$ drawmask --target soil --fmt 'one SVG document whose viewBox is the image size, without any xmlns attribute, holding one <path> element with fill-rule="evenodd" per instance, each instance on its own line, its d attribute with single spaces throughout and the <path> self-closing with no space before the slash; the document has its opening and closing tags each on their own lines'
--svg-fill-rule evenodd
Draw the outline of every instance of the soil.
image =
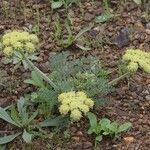
<svg viewBox="0 0 150 150">
<path fill-rule="evenodd" d="M 80 4 L 74 4 L 66 9 L 62 8 L 53 11 L 48 0 L 37 0 L 19 1 L 15 0 L 5 4 L 4 1 L 0 3 L 0 37 L 4 34 L 6 30 L 19 29 L 37 30 L 40 40 L 38 60 L 34 63 L 44 72 L 48 72 L 48 58 L 57 51 L 70 50 L 75 55 L 89 55 L 98 56 L 107 69 L 111 71 L 115 70 L 126 48 L 139 48 L 148 52 L 150 52 L 150 15 L 145 13 L 146 8 L 141 6 L 136 5 L 133 1 L 122 1 L 112 0 L 110 4 L 110 12 L 115 15 L 105 23 L 95 23 L 95 18 L 103 13 L 104 10 L 102 2 L 98 0 L 92 1 L 86 0 Z M 102 141 L 98 146 L 98 150 L 150 150 L 150 76 L 147 74 L 139 70 L 138 72 L 129 78 L 124 79 L 115 86 L 115 90 L 107 96 L 108 104 L 96 110 L 96 113 L 99 118 L 106 117 L 121 123 L 129 121 L 133 124 L 133 128 L 128 132 L 124 134 L 118 139 L 114 140 L 107 138 Z M 69 128 L 69 137 L 65 138 L 60 134 L 54 134 L 50 140 L 34 139 L 33 143 L 26 145 L 18 138 L 13 142 L 8 145 L 7 149 L 45 150 L 49 149 L 62 150 L 90 150 L 94 149 L 94 137 L 87 135 L 88 122 L 85 118 L 80 122 L 73 124 Z M 2 75 L 0 75 L 0 81 L 3 85 L 0 84 L 0 106 L 5 107 L 15 102 L 19 97 L 34 91 L 33 87 L 26 84 L 22 81 L 30 77 L 30 72 L 25 70 L 21 66 L 15 71 L 13 65 L 3 63 L 4 56 L 0 51 L 0 70 Z M 69 14 L 71 18 L 72 24 L 71 29 L 74 35 L 75 35 L 84 27 L 94 24 L 91 30 L 84 34 L 82 39 L 74 42 L 69 48 L 65 48 L 55 39 L 55 29 L 54 25 L 59 13 L 63 36 L 67 36 L 67 31 L 65 27 L 65 20 Z M 8 133 L 13 133 L 15 130 L 10 125 L 0 121 L 0 135 L 2 136 Z M 89 51 L 83 51 L 75 45 L 79 43 L 92 49 Z M 115 74 L 110 77 L 110 80 L 114 78 Z"/>
</svg>

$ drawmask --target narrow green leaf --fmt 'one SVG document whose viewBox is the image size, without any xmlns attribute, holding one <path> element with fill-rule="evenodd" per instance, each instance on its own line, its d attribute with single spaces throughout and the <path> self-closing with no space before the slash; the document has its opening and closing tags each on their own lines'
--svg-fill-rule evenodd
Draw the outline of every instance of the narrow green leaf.
<svg viewBox="0 0 150 150">
<path fill-rule="evenodd" d="M 76 36 L 74 40 L 75 42 L 79 37 L 83 36 L 81 35 L 88 31 L 92 29 L 91 28 L 94 26 L 92 25 L 87 27 L 86 27 L 82 29 L 81 30 Z"/>
<path fill-rule="evenodd" d="M 28 120 L 28 125 L 38 114 L 38 110 L 34 112 Z"/>
<path fill-rule="evenodd" d="M 103 23 L 109 20 L 112 16 L 110 13 L 105 13 L 101 15 L 96 17 L 96 22 L 99 23 Z"/>
<path fill-rule="evenodd" d="M 63 1 L 61 0 L 58 1 L 54 2 L 56 1 L 52 1 L 51 8 L 54 9 L 60 8 L 63 4 Z"/>
<path fill-rule="evenodd" d="M 141 0 L 133 0 L 135 3 L 139 5 L 143 3 L 142 2 Z"/>
<path fill-rule="evenodd" d="M 25 130 L 24 131 L 22 136 L 23 140 L 27 143 L 30 143 L 32 141 L 32 137 L 33 135 L 29 133 Z"/>
<path fill-rule="evenodd" d="M 11 109 L 11 117 L 20 127 L 21 125 L 20 118 L 19 117 L 19 113 L 16 111 L 15 106 L 12 106 Z"/>
<path fill-rule="evenodd" d="M 6 121 L 7 122 L 8 122 L 14 125 L 19 127 L 19 125 L 14 121 L 12 119 L 9 114 L 5 111 L 5 108 L 4 110 L 1 106 L 0 109 L 0 118 Z"/>
<path fill-rule="evenodd" d="M 87 115 L 88 119 L 89 119 L 91 127 L 96 127 L 97 125 L 97 119 L 94 113 L 88 112 Z"/>
<path fill-rule="evenodd" d="M 0 137 L 0 145 L 2 145 L 10 142 L 15 139 L 15 138 L 21 134 L 21 131 L 20 133 L 16 133 L 16 134 L 2 137 Z"/>
<path fill-rule="evenodd" d="M 55 118 L 51 118 L 47 119 L 40 123 L 38 124 L 42 127 L 55 127 L 56 125 L 56 127 L 64 124 L 69 121 L 65 119 L 67 118 L 63 118 L 62 116 L 59 116 Z"/>
</svg>

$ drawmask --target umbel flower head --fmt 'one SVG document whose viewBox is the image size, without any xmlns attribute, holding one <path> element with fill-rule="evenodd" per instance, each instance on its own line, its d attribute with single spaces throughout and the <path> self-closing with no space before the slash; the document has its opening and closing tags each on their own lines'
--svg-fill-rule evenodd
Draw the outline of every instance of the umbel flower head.
<svg viewBox="0 0 150 150">
<path fill-rule="evenodd" d="M 123 61 L 127 62 L 128 63 L 127 67 L 130 72 L 136 72 L 139 67 L 145 71 L 146 73 L 150 73 L 150 54 L 149 52 L 145 52 L 141 50 L 137 49 L 133 50 L 135 49 L 131 49 L 127 50 L 123 57 Z"/>
<path fill-rule="evenodd" d="M 12 56 L 15 50 L 16 51 L 20 51 L 24 52 L 31 53 L 35 51 L 38 43 L 39 41 L 37 36 L 33 34 L 29 34 L 28 32 L 24 31 L 13 31 L 6 33 L 2 38 L 2 43 L 4 47 L 3 51 L 5 55 L 10 56 Z"/>
<path fill-rule="evenodd" d="M 70 114 L 70 116 L 73 121 L 79 121 L 81 119 L 82 115 L 83 112 L 85 114 L 90 111 L 89 110 L 91 107 L 92 109 L 94 105 L 94 101 L 92 99 L 88 98 L 86 94 L 83 92 L 82 91 L 78 92 L 72 91 L 73 92 L 69 92 L 63 93 L 58 96 L 58 100 L 61 104 L 59 108 L 60 113 L 64 115 L 68 114 L 69 112 Z"/>
</svg>

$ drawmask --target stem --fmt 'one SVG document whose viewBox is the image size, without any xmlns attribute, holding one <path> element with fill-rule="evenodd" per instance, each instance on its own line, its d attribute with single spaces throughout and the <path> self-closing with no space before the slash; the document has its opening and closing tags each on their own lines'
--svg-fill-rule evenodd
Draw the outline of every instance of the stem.
<svg viewBox="0 0 150 150">
<path fill-rule="evenodd" d="M 21 53 L 23 57 L 25 60 L 26 62 L 27 60 L 27 62 L 31 67 L 32 68 L 46 81 L 47 82 L 55 89 L 57 89 L 57 86 L 45 75 L 47 74 L 45 74 L 40 70 L 27 58 L 24 53 Z"/>
<path fill-rule="evenodd" d="M 114 85 L 118 83 L 117 82 L 129 75 L 131 74 L 128 72 L 115 79 L 107 83 L 110 85 Z"/>
</svg>

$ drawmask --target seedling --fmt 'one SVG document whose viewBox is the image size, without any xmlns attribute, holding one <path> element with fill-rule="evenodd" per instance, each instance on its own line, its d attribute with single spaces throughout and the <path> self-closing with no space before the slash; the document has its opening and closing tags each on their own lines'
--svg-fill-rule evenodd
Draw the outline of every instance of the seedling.
<svg viewBox="0 0 150 150">
<path fill-rule="evenodd" d="M 93 134 L 95 137 L 95 147 L 96 147 L 98 142 L 102 141 L 103 136 L 107 136 L 113 138 L 118 138 L 121 134 L 121 133 L 126 131 L 130 129 L 132 126 L 133 125 L 129 122 L 122 124 L 121 125 L 115 121 L 113 122 L 112 123 L 109 119 L 105 118 L 101 119 L 98 123 L 96 116 L 92 113 L 90 112 L 87 114 L 90 122 L 90 127 L 88 131 L 88 134 Z"/>
</svg>

